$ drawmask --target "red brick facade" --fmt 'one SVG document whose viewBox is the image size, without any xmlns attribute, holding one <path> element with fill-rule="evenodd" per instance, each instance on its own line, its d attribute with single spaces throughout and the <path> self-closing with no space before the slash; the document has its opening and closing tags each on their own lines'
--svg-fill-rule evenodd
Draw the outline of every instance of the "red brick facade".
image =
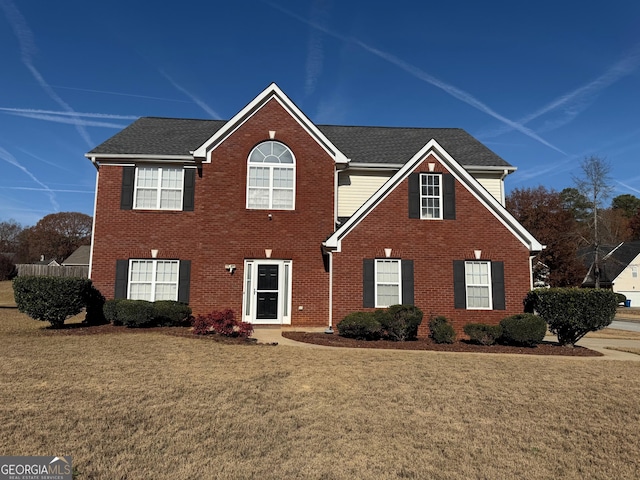
<svg viewBox="0 0 640 480">
<path fill-rule="evenodd" d="M 273 98 L 239 122 L 238 127 L 219 143 L 198 166 L 195 182 L 193 211 L 161 211 L 121 209 L 123 171 L 130 161 L 104 156 L 100 161 L 93 243 L 91 278 L 108 300 L 116 295 L 116 265 L 119 260 L 152 258 L 152 250 L 157 250 L 157 259 L 176 259 L 191 262 L 189 302 L 195 314 L 230 308 L 240 317 L 243 310 L 244 261 L 266 259 L 291 260 L 291 325 L 296 326 L 327 326 L 330 318 L 329 301 L 334 301 L 331 316 L 335 326 L 347 313 L 363 309 L 363 259 L 385 258 L 384 249 L 392 249 L 391 258 L 413 261 L 414 302 L 426 315 L 419 334 L 426 335 L 428 317 L 442 314 L 452 320 L 459 333 L 468 322 L 497 322 L 505 316 L 522 312 L 522 300 L 530 287 L 529 249 L 475 196 L 459 180 L 455 181 L 455 220 L 422 220 L 408 217 L 408 176 L 341 240 L 341 249 L 332 253 L 333 288 L 330 289 L 327 257 L 323 255 L 323 243 L 335 230 L 335 185 L 336 161 L 303 126 L 307 119 L 294 118 L 284 105 Z M 295 156 L 295 210 L 247 210 L 247 159 L 255 145 L 270 139 L 270 132 L 275 132 L 274 139 L 288 146 Z M 454 286 L 453 261 L 473 260 L 475 250 L 481 250 L 481 260 L 504 263 L 505 309 L 488 311 L 454 308 Z M 427 172 L 427 162 L 435 163 L 435 172 L 448 173 L 447 168 L 432 155 L 415 167 L 414 172 Z M 229 264 L 235 265 L 235 272 L 224 268 Z"/>
</svg>

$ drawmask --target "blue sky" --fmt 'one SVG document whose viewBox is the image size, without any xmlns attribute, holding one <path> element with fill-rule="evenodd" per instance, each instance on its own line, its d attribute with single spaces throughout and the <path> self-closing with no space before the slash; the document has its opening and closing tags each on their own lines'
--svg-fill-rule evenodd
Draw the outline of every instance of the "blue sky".
<svg viewBox="0 0 640 480">
<path fill-rule="evenodd" d="M 507 190 L 541 185 L 558 190 L 573 185 L 572 176 L 580 173 L 579 162 L 588 155 L 604 156 L 611 165 L 616 195 L 640 193 L 640 1 L 583 2 L 578 9 L 574 2 L 422 2 L 403 0 L 388 2 L 321 0 L 300 1 L 262 0 L 154 2 L 112 0 L 108 2 L 18 0 L 0 0 L 0 221 L 14 219 L 28 227 L 47 214 L 62 211 L 93 213 L 95 170 L 84 154 L 140 116 L 229 119 L 273 81 L 316 123 L 325 124 L 463 128 L 519 169 L 507 178 Z"/>
</svg>

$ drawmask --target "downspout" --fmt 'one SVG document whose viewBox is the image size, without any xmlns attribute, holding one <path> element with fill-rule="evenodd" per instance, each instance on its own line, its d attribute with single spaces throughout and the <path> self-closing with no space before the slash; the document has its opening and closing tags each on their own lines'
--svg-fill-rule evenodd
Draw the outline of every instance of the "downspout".
<svg viewBox="0 0 640 480">
<path fill-rule="evenodd" d="M 329 322 L 328 327 L 325 331 L 325 334 L 333 334 L 334 332 L 332 325 L 333 300 L 333 269 L 332 252 L 328 251 L 329 275 Z"/>
<path fill-rule="evenodd" d="M 93 253 L 95 241 L 95 230 L 96 220 L 97 204 L 98 196 L 99 174 L 99 166 L 94 157 L 90 158 L 96 168 L 96 181 L 94 199 L 94 206 L 92 223 L 91 242 L 90 254 L 89 263 L 88 278 L 91 279 L 92 268 L 93 262 Z"/>
</svg>

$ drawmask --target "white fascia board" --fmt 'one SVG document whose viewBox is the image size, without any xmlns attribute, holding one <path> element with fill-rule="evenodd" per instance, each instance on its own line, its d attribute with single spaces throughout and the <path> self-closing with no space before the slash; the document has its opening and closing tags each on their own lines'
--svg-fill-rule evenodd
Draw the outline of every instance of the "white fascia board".
<svg viewBox="0 0 640 480">
<path fill-rule="evenodd" d="M 210 158 L 207 158 L 209 152 L 213 150 L 240 127 L 272 99 L 276 100 L 311 136 L 334 160 L 338 164 L 348 164 L 350 160 L 334 145 L 282 91 L 276 84 L 272 83 L 261 93 L 232 118 L 208 140 L 193 152 L 193 158 L 202 159 L 203 163 L 210 163 Z"/>
<path fill-rule="evenodd" d="M 365 170 L 369 171 L 378 170 L 398 170 L 402 168 L 405 164 L 393 164 L 371 163 L 358 163 L 351 161 L 348 168 L 350 170 Z"/>
<path fill-rule="evenodd" d="M 433 138 L 418 152 L 368 200 L 352 215 L 348 221 L 331 235 L 324 244 L 326 248 L 340 251 L 340 241 L 353 228 L 365 218 L 371 210 L 400 184 L 415 169 L 416 165 L 424 160 L 429 154 L 433 154 L 465 188 L 469 191 L 513 234 L 532 252 L 542 251 L 543 246 L 467 171 L 444 150 Z"/>
<path fill-rule="evenodd" d="M 194 162 L 194 157 L 191 155 L 171 155 L 149 154 L 107 154 L 95 155 L 85 154 L 85 157 L 90 158 L 94 163 L 101 160 L 120 159 L 133 159 L 137 161 L 167 161 L 171 162 L 180 161 L 189 161 Z"/>
<path fill-rule="evenodd" d="M 464 169 L 470 172 L 502 172 L 506 171 L 512 173 L 516 171 L 518 167 L 510 166 L 489 166 L 467 165 L 461 165 Z"/>
</svg>

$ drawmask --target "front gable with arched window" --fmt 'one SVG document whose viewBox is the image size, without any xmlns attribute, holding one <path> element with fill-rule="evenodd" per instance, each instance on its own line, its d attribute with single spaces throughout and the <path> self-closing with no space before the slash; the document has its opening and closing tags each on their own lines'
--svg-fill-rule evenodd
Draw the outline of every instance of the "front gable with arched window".
<svg viewBox="0 0 640 480">
<path fill-rule="evenodd" d="M 247 186 L 246 209 L 295 210 L 295 158 L 291 150 L 281 142 L 270 140 L 261 143 L 254 147 L 248 158 L 247 169 Z"/>
</svg>

